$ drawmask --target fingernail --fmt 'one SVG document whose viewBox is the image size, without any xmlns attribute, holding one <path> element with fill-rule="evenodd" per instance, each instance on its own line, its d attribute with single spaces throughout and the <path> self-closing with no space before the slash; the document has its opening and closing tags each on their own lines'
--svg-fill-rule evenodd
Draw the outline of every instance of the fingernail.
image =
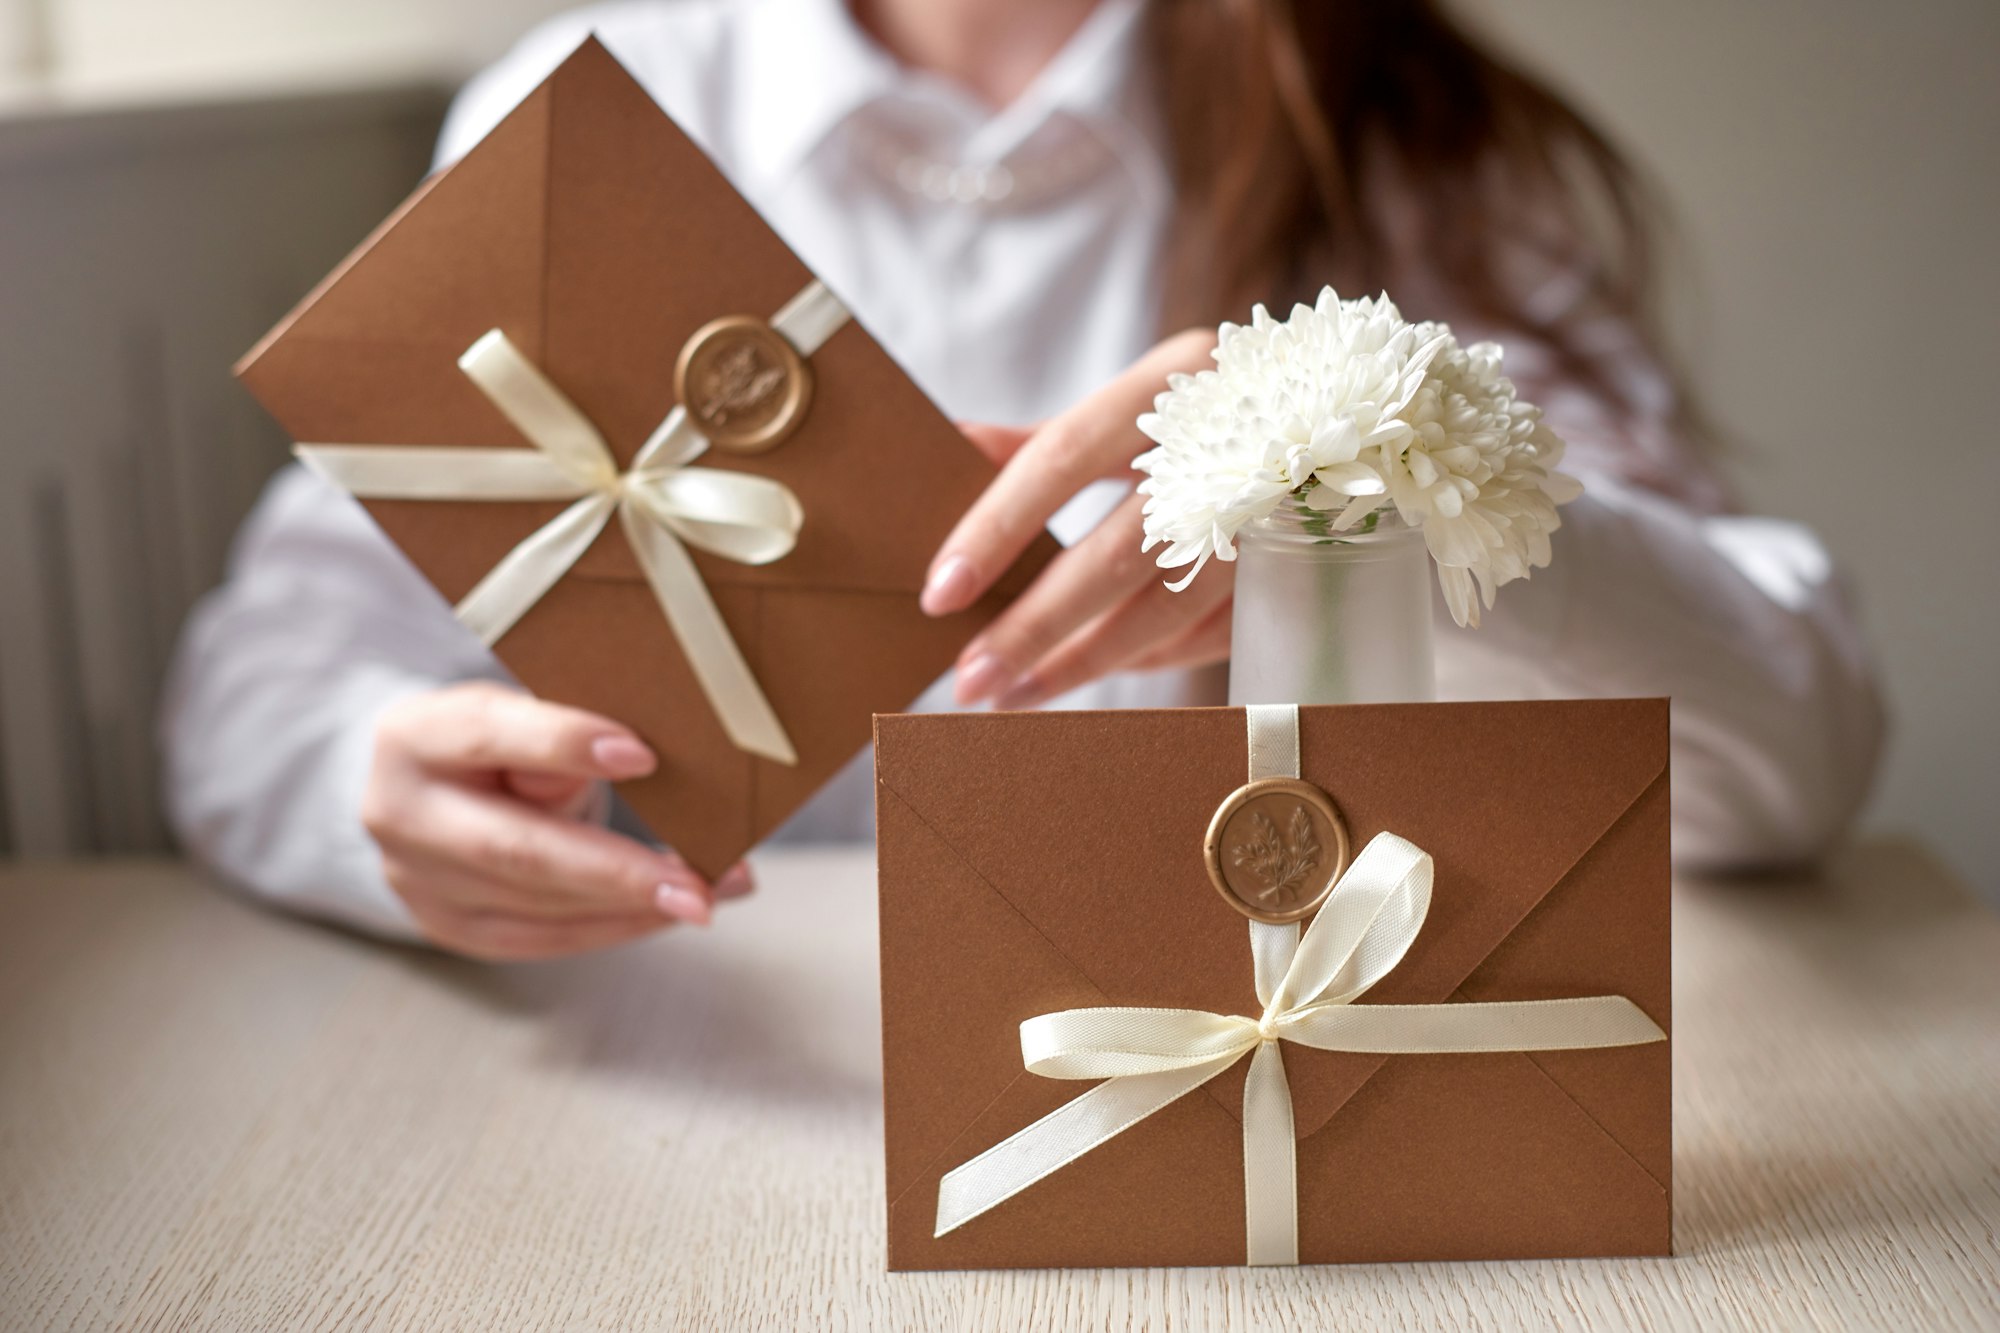
<svg viewBox="0 0 2000 1333">
<path fill-rule="evenodd" d="M 971 563 L 965 556 L 954 554 L 946 557 L 932 568 L 920 598 L 920 606 L 926 615 L 940 616 L 964 609 L 976 596 L 976 575 Z"/>
<path fill-rule="evenodd" d="M 592 759 L 606 776 L 616 778 L 636 777 L 651 772 L 655 765 L 655 758 L 650 749 L 635 738 L 620 734 L 600 736 L 592 742 L 590 747 Z"/>
<path fill-rule="evenodd" d="M 994 709 L 1003 711 L 1029 709 L 1036 706 L 1046 699 L 1046 691 L 1040 682 L 1031 676 L 1022 678 L 1000 694 L 993 702 Z"/>
<path fill-rule="evenodd" d="M 656 888 L 655 900 L 658 910 L 664 915 L 693 924 L 708 926 L 712 918 L 711 907 L 706 897 L 694 889 L 670 883 L 663 883 Z"/>
<path fill-rule="evenodd" d="M 957 674 L 955 689 L 960 706 L 970 706 L 1012 685 L 1012 672 L 998 656 L 989 652 L 982 652 L 973 657 Z"/>
</svg>

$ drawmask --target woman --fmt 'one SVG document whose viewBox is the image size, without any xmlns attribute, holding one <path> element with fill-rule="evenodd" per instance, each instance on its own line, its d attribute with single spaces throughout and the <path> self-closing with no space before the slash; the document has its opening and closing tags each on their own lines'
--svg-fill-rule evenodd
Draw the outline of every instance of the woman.
<svg viewBox="0 0 2000 1333">
<path fill-rule="evenodd" d="M 1003 469 L 937 554 L 921 606 L 936 615 L 970 604 L 1047 523 L 1071 546 L 967 651 L 929 706 L 1200 702 L 1200 667 L 1226 655 L 1230 565 L 1171 595 L 1143 556 L 1128 464 L 1144 445 L 1132 424 L 1171 372 L 1205 365 L 1215 324 L 1265 300 L 1281 310 L 1330 281 L 1351 295 L 1387 287 L 1410 313 L 1506 341 L 1509 369 L 1566 436 L 1589 493 L 1566 510 L 1553 567 L 1509 592 L 1476 633 L 1439 625 L 1441 698 L 1672 694 L 1676 850 L 1685 863 L 1750 865 L 1808 858 L 1839 830 L 1866 791 L 1881 725 L 1865 662 L 1818 543 L 1793 524 L 1726 516 L 1688 408 L 1646 331 L 1644 217 L 1617 155 L 1549 91 L 1493 59 L 1425 0 L 854 0 L 635 0 L 554 20 L 461 94 L 444 129 L 439 163 L 458 157 L 593 29 Z M 741 867 L 711 885 L 627 826 L 603 784 L 649 771 L 654 756 L 618 723 L 521 696 L 348 499 L 292 468 L 278 478 L 241 538 L 233 577 L 191 621 L 165 714 L 175 819 L 190 845 L 233 878 L 291 907 L 485 958 L 527 958 L 589 950 L 709 916 L 712 903 L 750 887 Z M 863 834 L 866 774 L 850 769 L 793 822 L 794 837 Z"/>
</svg>

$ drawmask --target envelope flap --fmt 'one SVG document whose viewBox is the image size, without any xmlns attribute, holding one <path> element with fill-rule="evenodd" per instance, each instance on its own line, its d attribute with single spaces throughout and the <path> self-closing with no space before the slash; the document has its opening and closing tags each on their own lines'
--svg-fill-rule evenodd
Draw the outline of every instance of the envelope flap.
<svg viewBox="0 0 2000 1333">
<path fill-rule="evenodd" d="M 1116 1005 L 1183 1006 L 1240 1014 L 1254 1008 L 1246 924 L 1210 886 L 1200 851 L 1209 820 L 1222 800 L 1246 779 L 1245 722 L 1240 708 L 880 719 L 877 775 Z M 1444 1002 L 1665 769 L 1664 700 L 1354 706 L 1301 710 L 1302 775 L 1334 796 L 1357 847 L 1386 829 L 1431 852 L 1438 870 L 1429 921 L 1402 964 L 1365 998 L 1384 1003 Z M 1311 1135 L 1381 1062 L 1374 1057 L 1287 1052 L 1298 1133 Z"/>
<path fill-rule="evenodd" d="M 1371 706 L 1302 710 L 1302 772 L 1335 796 L 1359 845 L 1378 831 L 1393 830 L 1430 852 L 1437 867 L 1431 910 L 1417 943 L 1397 968 L 1368 994 L 1375 1003 L 1418 1003 L 1443 1001 L 1492 952 L 1664 772 L 1668 764 L 1666 699 Z"/>
</svg>

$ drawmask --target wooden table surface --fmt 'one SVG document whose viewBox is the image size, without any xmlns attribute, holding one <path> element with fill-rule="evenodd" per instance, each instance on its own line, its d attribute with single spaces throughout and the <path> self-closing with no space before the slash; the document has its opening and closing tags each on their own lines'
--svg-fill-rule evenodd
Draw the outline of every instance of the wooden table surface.
<svg viewBox="0 0 2000 1333">
<path fill-rule="evenodd" d="M 872 860 L 854 851 L 764 855 L 762 890 L 705 934 L 685 933 L 588 959 L 499 968 L 368 943 L 243 905 L 170 862 L 21 866 L 0 871 L 0 1325 L 10 1328 L 430 1329 L 741 1328 L 1225 1329 L 1598 1327 L 1993 1329 L 2000 1323 L 2000 924 L 1913 847 L 1857 848 L 1825 882 L 1682 883 L 1676 919 L 1676 1259 L 1325 1268 L 885 1274 Z"/>
</svg>

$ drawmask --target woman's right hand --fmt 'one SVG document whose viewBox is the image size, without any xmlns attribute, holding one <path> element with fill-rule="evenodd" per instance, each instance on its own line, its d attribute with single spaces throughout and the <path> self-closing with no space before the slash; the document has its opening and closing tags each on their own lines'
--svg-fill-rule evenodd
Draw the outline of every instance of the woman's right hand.
<svg viewBox="0 0 2000 1333">
<path fill-rule="evenodd" d="M 628 728 L 595 714 L 538 700 L 495 684 L 476 682 L 445 687 L 401 701 L 384 712 L 377 726 L 374 760 L 362 806 L 362 821 L 381 848 L 385 876 L 432 942 L 451 951 L 491 960 L 543 958 L 582 952 L 629 941 L 679 921 L 707 925 L 714 900 L 750 891 L 749 868 L 739 863 L 711 886 L 679 857 L 585 821 L 598 782 L 638 778 L 655 768 L 655 756 Z"/>
</svg>

